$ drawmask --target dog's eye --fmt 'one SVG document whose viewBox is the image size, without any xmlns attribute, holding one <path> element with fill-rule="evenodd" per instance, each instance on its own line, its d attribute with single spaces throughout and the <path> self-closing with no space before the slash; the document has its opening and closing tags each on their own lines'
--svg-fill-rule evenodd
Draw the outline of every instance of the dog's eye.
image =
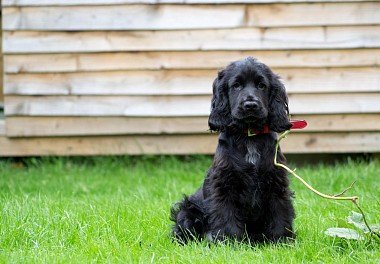
<svg viewBox="0 0 380 264">
<path fill-rule="evenodd" d="M 237 82 L 234 83 L 234 85 L 233 83 L 231 87 L 234 89 L 239 89 L 241 86 L 241 84 Z"/>
<path fill-rule="evenodd" d="M 266 89 L 266 84 L 262 82 L 260 82 L 257 87 L 259 88 L 257 89 L 264 90 Z"/>
</svg>

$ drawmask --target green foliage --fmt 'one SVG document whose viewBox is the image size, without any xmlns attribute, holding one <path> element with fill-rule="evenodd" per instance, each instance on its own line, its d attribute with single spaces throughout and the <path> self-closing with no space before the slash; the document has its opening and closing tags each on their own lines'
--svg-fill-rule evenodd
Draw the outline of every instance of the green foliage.
<svg viewBox="0 0 380 264">
<path fill-rule="evenodd" d="M 364 238 L 355 230 L 348 228 L 341 228 L 337 227 L 339 228 L 328 228 L 325 232 L 325 234 L 329 236 L 343 238 L 348 239 L 359 240 L 363 240 Z"/>
<path fill-rule="evenodd" d="M 361 240 L 368 239 L 366 240 L 374 239 L 380 243 L 380 226 L 378 225 L 372 224 L 368 226 L 365 223 L 364 218 L 362 214 L 354 211 L 350 213 L 352 214 L 347 217 L 347 224 L 353 225 L 355 229 L 343 227 L 334 228 L 328 228 L 324 233 L 329 236 L 342 238 L 356 240 Z M 343 226 L 346 224 L 343 222 Z"/>
<path fill-rule="evenodd" d="M 349 228 L 354 227 L 361 222 L 359 216 L 353 214 L 346 223 L 346 212 L 356 209 L 351 202 L 331 201 L 317 197 L 296 180 L 292 179 L 292 189 L 296 192 L 295 204 L 297 215 L 295 226 L 297 237 L 295 242 L 290 244 L 250 245 L 240 244 L 232 242 L 224 245 L 208 245 L 204 242 L 181 246 L 172 242 L 169 236 L 170 229 L 169 212 L 170 205 L 181 198 L 183 194 L 195 191 L 201 184 L 205 173 L 211 163 L 211 158 L 207 156 L 173 157 L 146 157 L 38 158 L 22 160 L 0 160 L 0 263 L 87 263 L 91 262 L 128 263 L 316 263 L 380 263 L 379 243 L 373 241 L 363 240 L 345 240 L 324 236 L 324 230 L 331 226 Z M 337 193 L 349 185 L 353 180 L 358 180 L 351 193 L 359 196 L 361 205 L 370 223 L 380 223 L 380 180 L 380 167 L 377 162 L 349 161 L 329 166 L 323 165 L 300 167 L 296 170 L 307 181 L 325 193 Z"/>
</svg>

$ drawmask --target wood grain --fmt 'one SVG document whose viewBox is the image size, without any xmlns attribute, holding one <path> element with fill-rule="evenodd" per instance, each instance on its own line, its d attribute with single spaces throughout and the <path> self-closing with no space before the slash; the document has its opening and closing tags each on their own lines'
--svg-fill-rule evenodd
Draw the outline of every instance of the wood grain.
<svg viewBox="0 0 380 264">
<path fill-rule="evenodd" d="M 18 115 L 37 116 L 152 116 L 156 117 L 161 116 L 208 116 L 210 111 L 210 104 L 211 96 L 202 95 L 198 96 L 191 95 L 187 96 L 6 96 L 5 105 L 5 114 L 8 116 Z M 290 113 L 294 114 L 337 114 L 360 113 L 380 113 L 380 93 L 356 93 L 354 94 L 293 94 L 289 96 Z"/>
<path fill-rule="evenodd" d="M 154 30 L 203 29 L 218 28 L 259 27 L 316 26 L 339 25 L 368 25 L 380 23 L 380 2 L 366 2 L 364 3 L 315 3 L 311 5 L 302 3 L 262 5 L 263 4 L 245 6 L 241 5 L 228 6 L 224 5 L 129 5 L 85 6 L 67 6 L 61 7 L 57 6 L 19 7 L 3 7 L 4 30 L 130 30 Z"/>
<path fill-rule="evenodd" d="M 211 85 L 218 69 L 226 66 L 229 62 L 249 56 L 257 57 L 281 75 L 289 93 L 290 109 L 294 119 L 306 119 L 310 123 L 306 129 L 292 133 L 283 143 L 282 148 L 288 153 L 342 153 L 353 152 L 380 153 L 380 1 L 346 0 L 90 0 L 3 0 L 3 42 L 5 81 L 5 120 L 0 120 L 0 156 L 140 154 L 214 154 L 217 136 L 208 134 L 207 120 L 210 109 Z"/>
<path fill-rule="evenodd" d="M 325 2 L 323 3 L 336 2 L 365 2 L 369 0 L 69 0 L 71 1 L 63 0 L 3 0 L 2 3 L 3 6 L 39 6 L 43 5 L 48 6 L 55 6 L 88 5 L 99 5 L 122 4 L 158 4 L 162 3 L 179 4 L 235 4 L 256 3 L 260 4 L 267 3 L 295 3 L 299 2 L 304 3 L 304 2 L 308 3 Z"/>
<path fill-rule="evenodd" d="M 6 135 L 9 137 L 45 137 L 68 136 L 118 135 L 137 134 L 208 134 L 208 117 L 141 117 L 42 117 L 7 117 L 7 124 Z M 309 125 L 303 130 L 294 130 L 294 133 L 315 132 L 369 132 L 380 131 L 380 114 L 349 114 L 347 115 L 293 115 L 291 119 L 306 119 Z"/>
<path fill-rule="evenodd" d="M 217 70 L 162 70 L 160 71 L 136 71 L 114 72 L 73 73 L 59 74 L 28 74 L 6 75 L 5 82 L 5 94 L 34 95 L 193 95 L 202 94 L 209 95 L 212 91 L 211 87 L 216 75 Z M 289 93 L 310 93 L 363 92 L 380 92 L 380 68 L 376 67 L 370 68 L 340 68 L 292 69 L 282 68 L 273 70 L 281 76 Z"/>
<path fill-rule="evenodd" d="M 95 6 L 89 7 L 83 6 L 61 7 L 15 7 L 3 8 L 3 28 L 6 30 L 138 30 L 191 29 L 220 28 L 232 28 L 244 26 L 245 7 L 241 5 L 226 6 L 222 5 L 215 6 L 179 5 L 110 5 L 108 6 Z"/>
<path fill-rule="evenodd" d="M 264 29 L 250 28 L 207 30 L 156 31 L 109 31 L 87 32 L 46 32 L 24 31 L 3 32 L 4 53 L 49 53 L 96 52 L 139 51 L 173 51 L 228 50 L 261 50 L 284 49 L 288 50 L 299 49 L 332 49 L 355 48 L 380 48 L 380 26 L 347 26 L 345 27 L 316 27 L 294 28 L 272 28 Z"/>
<path fill-rule="evenodd" d="M 216 135 L 164 135 L 156 136 L 147 135 L 143 136 L 123 136 L 101 137 L 71 137 L 67 138 L 63 137 L 53 138 L 29 138 L 11 139 L 4 137 L 0 137 L 0 156 L 24 156 L 47 155 L 121 155 L 129 154 L 130 155 L 153 154 L 211 154 L 215 152 L 217 137 Z M 372 152 L 376 153 L 380 152 L 380 132 L 369 133 L 365 132 L 363 133 L 298 133 L 292 134 L 283 141 L 282 148 L 285 153 L 345 153 Z"/>
<path fill-rule="evenodd" d="M 266 64 L 271 67 L 284 68 L 292 68 L 339 67 L 357 67 L 380 66 L 380 49 L 345 49 L 343 50 L 313 50 L 312 52 L 304 50 L 298 50 L 288 51 L 282 50 L 260 51 L 196 51 L 178 52 L 174 51 L 160 52 L 128 52 L 106 53 L 53 54 L 17 54 L 4 56 L 5 68 L 5 73 L 35 73 L 68 72 L 107 71 L 134 70 L 186 69 L 218 69 L 224 67 L 232 61 L 250 56 L 257 58 Z"/>
<path fill-rule="evenodd" d="M 367 2 L 365 3 L 300 3 L 261 5 L 248 5 L 246 13 L 247 17 L 246 19 L 248 26 L 257 27 L 257 26 L 264 27 L 315 26 L 340 25 L 362 25 L 379 24 L 380 20 L 380 2 Z"/>
</svg>

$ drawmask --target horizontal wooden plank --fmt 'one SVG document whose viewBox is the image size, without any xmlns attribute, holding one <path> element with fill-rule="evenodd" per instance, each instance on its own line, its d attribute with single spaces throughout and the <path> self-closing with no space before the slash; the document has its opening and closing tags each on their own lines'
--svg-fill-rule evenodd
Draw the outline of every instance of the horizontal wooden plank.
<svg viewBox="0 0 380 264">
<path fill-rule="evenodd" d="M 35 7 L 8 7 L 3 9 L 3 28 L 7 30 L 147 30 L 225 28 L 233 28 L 250 26 L 255 27 L 313 26 L 342 25 L 371 25 L 380 23 L 380 2 L 366 2 L 364 3 L 316 3 L 312 4 L 304 3 L 261 5 L 219 5 L 215 6 L 207 5 L 122 5 L 94 6 L 90 7 L 82 6 L 60 7 L 56 6 L 50 7 L 43 6 Z"/>
<path fill-rule="evenodd" d="M 80 135 L 84 136 L 95 135 L 114 135 L 137 134 L 202 134 L 208 133 L 207 117 L 145 117 L 141 118 L 137 117 L 7 117 L 7 136 L 12 137 L 57 136 L 69 136 Z"/>
<path fill-rule="evenodd" d="M 187 135 L 185 136 L 125 136 L 103 137 L 52 138 L 29 138 L 11 139 L 0 136 L 0 156 L 23 156 L 46 155 L 94 155 L 117 154 L 128 154 L 132 155 L 147 154 L 174 154 L 211 153 L 215 148 L 216 140 L 216 136 L 202 135 Z"/>
<path fill-rule="evenodd" d="M 34 95 L 175 95 L 212 94 L 211 86 L 216 74 L 216 70 L 162 70 L 160 71 L 142 71 L 79 73 L 51 74 L 11 74 L 5 76 L 5 94 Z M 283 68 L 273 70 L 283 78 L 288 93 L 308 93 L 355 92 L 380 92 L 380 67 L 372 68 L 343 68 L 289 69 Z"/>
<path fill-rule="evenodd" d="M 18 115 L 43 116 L 156 116 L 209 116 L 210 102 L 211 96 L 200 95 L 202 96 L 5 96 L 5 114 L 8 116 Z M 372 93 L 341 94 L 293 94 L 289 96 L 291 114 L 334 114 L 363 113 L 380 113 L 380 93 Z"/>
<path fill-rule="evenodd" d="M 209 114 L 211 96 L 60 96 L 53 96 L 49 97 L 45 96 L 5 96 L 5 114 L 9 116 L 12 115 L 31 115 L 54 116 L 65 116 L 69 115 L 80 116 L 174 116 L 203 116 Z"/>
<path fill-rule="evenodd" d="M 3 32 L 4 44 L 3 48 L 5 53 L 46 53 L 77 52 L 156 51 L 227 50 L 304 49 L 332 49 L 355 48 L 380 48 L 380 26 L 347 26 L 345 27 L 317 27 L 295 28 L 273 28 L 263 29 L 251 28 L 208 30 L 160 31 L 119 31 L 81 32 L 40 32 L 30 31 Z"/>
<path fill-rule="evenodd" d="M 98 53 L 60 54 L 17 54 L 4 56 L 5 72 L 10 73 L 33 73 L 103 71 L 134 70 L 187 69 L 217 69 L 225 66 L 236 59 L 251 56 L 257 58 L 271 67 L 286 68 L 293 67 L 297 68 L 314 67 L 349 67 L 380 66 L 380 49 L 347 49 L 345 50 L 315 50 L 311 52 L 304 50 L 282 51 L 284 50 L 259 51 L 198 51 L 176 52 L 152 52 Z"/>
<path fill-rule="evenodd" d="M 248 5 L 246 13 L 247 26 L 272 27 L 297 26 L 310 26 L 343 25 L 362 25 L 379 24 L 380 20 L 380 2 L 368 2 L 364 3 L 301 3 L 262 5 Z"/>
<path fill-rule="evenodd" d="M 369 0 L 69 0 L 71 1 L 63 0 L 3 0 L 2 3 L 3 6 L 39 6 L 43 5 L 48 6 L 60 6 L 83 5 L 100 5 L 123 4 L 158 4 L 162 3 L 179 4 L 233 4 L 256 3 L 260 4 L 265 3 L 294 3 L 298 2 L 315 3 L 322 2 L 326 3 L 333 2 L 365 2 Z"/>
<path fill-rule="evenodd" d="M 162 135 L 158 136 L 142 135 L 140 136 L 87 137 L 29 138 L 11 139 L 4 137 L 0 137 L 0 156 L 24 156 L 47 155 L 96 155 L 117 154 L 121 155 L 126 154 L 132 155 L 151 154 L 210 154 L 214 153 L 217 141 L 217 135 Z M 380 152 L 380 132 L 371 133 L 367 132 L 361 133 L 295 133 L 290 135 L 282 142 L 282 148 L 285 153 L 322 153 L 373 152 L 377 153 Z"/>
<path fill-rule="evenodd" d="M 380 92 L 380 68 L 376 67 L 370 68 L 366 68 L 340 68 L 296 69 L 275 69 L 278 74 L 283 78 L 286 88 L 289 93 L 315 93 L 322 92 L 320 93 L 341 92 Z"/>
<path fill-rule="evenodd" d="M 203 117 L 147 117 L 143 118 L 135 117 L 7 117 L 7 126 L 6 135 L 9 137 L 37 137 L 68 136 L 120 135 L 133 134 L 208 134 L 208 117 Z M 308 132 L 350 132 L 367 131 L 369 132 L 380 131 L 380 114 L 351 114 L 349 115 L 294 115 L 291 119 L 306 119 L 309 125 L 303 130 L 293 132 L 299 133 Z"/>
<path fill-rule="evenodd" d="M 8 30 L 151 30 L 174 29 L 193 29 L 216 28 L 232 28 L 244 26 L 244 21 L 245 9 L 243 5 L 229 6 L 211 6 L 161 5 L 154 6 L 152 5 L 111 5 L 109 6 L 92 6 L 91 8 L 83 6 L 63 7 L 12 7 L 3 9 L 3 29 Z"/>
<path fill-rule="evenodd" d="M 345 25 L 368 25 L 380 23 L 380 2 L 366 2 L 362 3 L 316 3 L 312 4 L 304 3 L 261 5 L 213 5 L 118 5 L 96 6 L 88 7 L 84 6 L 48 7 L 44 6 L 34 7 L 8 7 L 3 9 L 3 29 L 8 30 L 131 30 L 194 29 L 227 28 L 233 28 L 250 26 L 259 27 L 310 26 Z M 339 12 L 339 17 L 335 14 Z"/>
<path fill-rule="evenodd" d="M 212 82 L 217 71 L 201 71 L 192 70 L 188 71 L 144 71 L 122 72 L 85 73 L 55 74 L 30 74 L 6 75 L 6 85 L 5 94 L 29 94 L 34 95 L 48 94 L 52 95 L 65 94 L 127 94 L 131 95 L 152 94 L 160 95 L 169 94 L 210 94 Z"/>
</svg>

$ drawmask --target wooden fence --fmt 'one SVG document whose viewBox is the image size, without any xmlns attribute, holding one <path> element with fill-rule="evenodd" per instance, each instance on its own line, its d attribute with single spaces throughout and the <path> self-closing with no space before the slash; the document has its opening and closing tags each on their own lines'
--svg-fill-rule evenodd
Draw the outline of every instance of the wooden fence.
<svg viewBox="0 0 380 264">
<path fill-rule="evenodd" d="M 5 82 L 5 123 L 0 124 L 0 156 L 43 155 L 152 154 L 214 153 L 217 136 L 207 133 L 207 117 L 210 107 L 211 85 L 218 69 L 232 61 L 253 55 L 270 66 L 283 77 L 290 99 L 290 110 L 295 118 L 306 118 L 310 124 L 306 130 L 292 134 L 282 145 L 286 153 L 302 153 L 380 152 L 380 1 L 339 0 L 133 0 L 2 0 L 3 42 Z"/>
</svg>

